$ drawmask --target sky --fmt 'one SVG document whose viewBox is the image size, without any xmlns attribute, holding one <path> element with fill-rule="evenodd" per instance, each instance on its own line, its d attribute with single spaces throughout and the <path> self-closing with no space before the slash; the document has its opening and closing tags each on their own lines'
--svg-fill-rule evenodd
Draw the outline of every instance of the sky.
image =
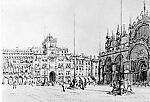
<svg viewBox="0 0 150 102">
<path fill-rule="evenodd" d="M 2 30 L 1 35 L 1 42 L 2 48 L 17 48 L 15 47 L 24 48 L 31 47 L 33 46 L 38 47 L 42 47 L 42 42 L 45 36 L 49 35 L 49 32 L 55 39 L 56 37 L 58 42 L 57 47 L 64 47 L 69 49 L 69 51 L 73 53 L 73 49 L 74 41 L 73 43 L 74 31 L 74 15 L 75 13 L 75 18 L 76 52 L 78 54 L 84 53 L 87 55 L 98 55 L 99 50 L 104 51 L 105 39 L 107 33 L 107 29 L 111 34 L 112 30 L 115 34 L 117 27 L 120 22 L 120 4 L 121 0 L 1 0 L 1 26 Z M 135 21 L 140 14 L 143 9 L 143 0 L 123 0 L 123 18 L 122 22 L 126 25 L 126 29 L 128 30 L 128 25 L 130 20 Z M 150 0 L 146 0 L 146 8 L 150 11 Z"/>
</svg>

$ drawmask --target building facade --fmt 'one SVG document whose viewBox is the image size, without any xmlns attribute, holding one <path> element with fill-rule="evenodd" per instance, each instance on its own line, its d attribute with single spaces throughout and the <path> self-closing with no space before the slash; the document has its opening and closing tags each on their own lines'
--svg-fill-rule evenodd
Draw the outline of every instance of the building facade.
<svg viewBox="0 0 150 102">
<path fill-rule="evenodd" d="M 44 53 L 47 57 L 47 67 L 49 76 L 48 80 L 51 81 L 55 82 L 56 81 L 60 83 L 64 81 L 67 83 L 71 82 L 73 80 L 74 76 L 74 71 L 75 73 L 75 77 L 82 78 L 89 77 L 89 78 L 93 75 L 93 76 L 96 80 L 98 76 L 97 74 L 98 66 L 98 59 L 94 58 L 93 60 L 91 56 L 86 56 L 83 54 L 79 55 L 75 55 L 75 56 L 71 53 L 69 52 L 67 48 L 63 48 L 57 47 L 57 39 L 52 37 L 49 33 L 49 36 L 46 37 L 42 44 L 44 51 Z M 93 71 L 93 74 L 92 73 Z"/>
<path fill-rule="evenodd" d="M 125 26 L 123 26 L 122 34 L 120 31 L 119 25 L 116 32 L 116 34 L 113 33 L 113 31 L 111 36 L 107 33 L 105 45 L 105 52 L 100 53 L 100 79 L 102 83 L 104 83 L 108 84 L 117 79 L 119 75 L 118 73 L 120 72 L 121 76 L 120 75 L 121 79 L 127 79 L 133 84 L 137 82 L 143 82 L 147 80 L 147 72 L 149 69 L 150 57 L 149 52 L 150 54 L 150 16 L 149 16 L 145 6 L 144 4 L 144 9 L 141 13 L 140 16 L 138 16 L 136 21 L 132 22 L 130 21 L 128 28 L 128 30 L 125 29 Z"/>
<path fill-rule="evenodd" d="M 65 48 L 57 47 L 57 39 L 52 36 L 49 34 L 44 40 L 42 43 L 42 48 L 40 47 L 33 47 L 25 49 L 18 49 L 20 48 L 12 49 L 4 49 L 2 52 L 3 61 L 2 59 L 3 79 L 3 83 L 12 85 L 14 81 L 15 82 L 20 85 L 27 85 L 34 84 L 38 86 L 39 85 L 47 85 L 56 83 L 63 83 L 61 82 L 70 83 L 73 79 L 75 74 L 76 79 L 80 79 L 90 81 L 95 80 L 93 81 L 98 81 L 98 58 L 90 56 L 87 56 L 83 54 L 79 55 L 75 55 L 69 52 L 68 48 Z"/>
<path fill-rule="evenodd" d="M 21 49 L 17 48 L 15 49 L 3 49 L 2 54 L 2 60 L 3 58 L 2 62 L 3 76 L 3 84 L 8 84 L 12 85 L 14 81 L 20 85 L 25 84 L 23 85 L 30 84 L 33 80 L 33 53 L 31 49 L 29 48 L 25 49 Z"/>
<path fill-rule="evenodd" d="M 48 72 L 47 65 L 48 67 L 47 62 L 47 57 L 44 53 L 43 55 L 44 50 L 42 48 L 36 47 L 32 47 L 33 57 L 34 55 L 33 66 L 33 74 L 32 72 L 34 79 L 34 84 L 39 85 L 42 83 L 46 82 L 48 79 Z"/>
</svg>

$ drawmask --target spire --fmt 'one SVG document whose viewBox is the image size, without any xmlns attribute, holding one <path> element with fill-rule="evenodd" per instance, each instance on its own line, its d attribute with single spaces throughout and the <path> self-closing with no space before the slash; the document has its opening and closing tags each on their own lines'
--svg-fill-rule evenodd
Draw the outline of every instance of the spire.
<svg viewBox="0 0 150 102">
<path fill-rule="evenodd" d="M 130 17 L 128 30 L 130 31 L 132 28 L 132 18 Z"/>
<path fill-rule="evenodd" d="M 109 36 L 109 29 L 107 29 L 107 36 Z"/>
<path fill-rule="evenodd" d="M 146 9 L 145 0 L 144 1 L 144 15 L 146 13 Z"/>
<path fill-rule="evenodd" d="M 109 37 L 109 29 L 107 29 L 107 32 L 106 39 L 110 38 Z"/>
<path fill-rule="evenodd" d="M 115 38 L 115 36 L 112 29 L 112 38 L 114 41 Z"/>
<path fill-rule="evenodd" d="M 116 35 L 116 39 L 118 39 L 120 37 L 119 26 L 118 24 Z"/>
<path fill-rule="evenodd" d="M 144 8 L 143 6 L 144 10 L 140 12 L 142 13 L 140 15 L 142 18 L 148 16 L 148 10 L 146 10 L 146 5 L 145 0 L 144 0 L 143 4 L 144 2 Z"/>
<path fill-rule="evenodd" d="M 117 33 L 115 34 L 119 35 L 119 24 L 117 28 Z"/>
<path fill-rule="evenodd" d="M 52 37 L 50 33 L 49 32 L 48 40 L 50 41 Z"/>
<path fill-rule="evenodd" d="M 123 24 L 123 36 L 127 35 L 126 34 L 125 24 Z"/>
<path fill-rule="evenodd" d="M 112 31 L 112 36 L 114 36 L 113 29 Z"/>
</svg>

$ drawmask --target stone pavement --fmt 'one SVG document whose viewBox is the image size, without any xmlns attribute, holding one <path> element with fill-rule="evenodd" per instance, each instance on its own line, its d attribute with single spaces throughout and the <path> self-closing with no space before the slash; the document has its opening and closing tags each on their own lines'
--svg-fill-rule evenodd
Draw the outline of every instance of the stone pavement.
<svg viewBox="0 0 150 102">
<path fill-rule="evenodd" d="M 58 86 L 34 86 L 36 87 L 28 86 L 18 86 L 17 89 L 12 89 L 12 87 L 8 86 L 3 86 L 3 90 L 2 95 L 3 102 L 150 102 L 150 87 L 133 87 L 133 92 L 134 90 L 135 94 L 125 95 L 119 96 L 115 96 L 107 94 L 106 93 L 112 89 L 111 87 L 102 85 L 103 86 L 86 86 L 88 87 L 84 90 L 78 89 L 73 90 L 67 89 L 66 88 L 66 92 L 62 92 L 62 87 Z"/>
</svg>

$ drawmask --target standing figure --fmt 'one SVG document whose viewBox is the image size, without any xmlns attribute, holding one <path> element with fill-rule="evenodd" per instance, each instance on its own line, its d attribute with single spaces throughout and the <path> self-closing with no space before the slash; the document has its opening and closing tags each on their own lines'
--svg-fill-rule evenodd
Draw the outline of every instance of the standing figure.
<svg viewBox="0 0 150 102">
<path fill-rule="evenodd" d="M 64 81 L 62 85 L 63 91 L 64 92 L 65 92 L 65 88 Z"/>
<path fill-rule="evenodd" d="M 17 88 L 16 87 L 16 81 L 17 80 L 13 81 L 13 89 Z"/>
<path fill-rule="evenodd" d="M 150 69 L 148 69 L 147 74 L 147 83 L 149 87 L 150 85 Z"/>
</svg>

